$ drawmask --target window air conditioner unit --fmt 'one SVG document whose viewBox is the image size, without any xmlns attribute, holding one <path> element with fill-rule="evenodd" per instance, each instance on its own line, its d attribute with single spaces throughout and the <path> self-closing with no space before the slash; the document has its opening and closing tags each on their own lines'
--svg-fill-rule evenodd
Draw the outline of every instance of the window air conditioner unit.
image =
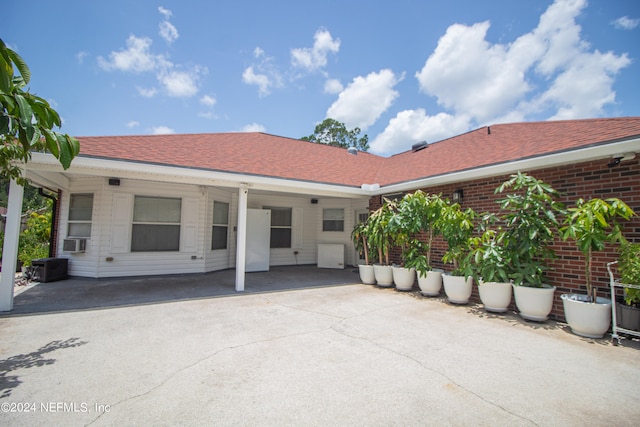
<svg viewBox="0 0 640 427">
<path fill-rule="evenodd" d="M 66 252 L 78 253 L 85 252 L 86 248 L 86 239 L 64 239 L 63 244 L 63 251 Z"/>
</svg>

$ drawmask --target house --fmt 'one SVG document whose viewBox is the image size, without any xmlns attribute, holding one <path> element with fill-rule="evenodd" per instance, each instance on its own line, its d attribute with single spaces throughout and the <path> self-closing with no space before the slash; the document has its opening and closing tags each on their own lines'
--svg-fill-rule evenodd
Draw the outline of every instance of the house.
<svg viewBox="0 0 640 427">
<path fill-rule="evenodd" d="M 236 268 L 236 290 L 243 290 L 247 261 L 258 235 L 249 229 L 254 221 L 249 215 L 256 210 L 270 210 L 268 265 L 316 264 L 323 244 L 345 249 L 337 264 L 354 265 L 359 259 L 349 236 L 355 222 L 381 203 L 381 196 L 420 190 L 449 196 L 458 189 L 463 196 L 462 205 L 481 211 L 495 209 L 493 190 L 513 172 L 525 171 L 552 184 L 570 200 L 580 197 L 620 197 L 640 212 L 640 158 L 640 117 L 489 125 L 433 144 L 417 144 L 402 153 L 386 158 L 370 154 L 261 133 L 79 137 L 82 151 L 66 172 L 51 155 L 35 152 L 25 168 L 25 176 L 34 184 L 58 195 L 55 254 L 68 259 L 70 276 L 104 277 L 205 272 Z M 564 254 L 572 265 L 555 269 L 556 278 L 567 288 L 580 286 L 581 265 L 572 261 L 575 255 L 568 247 Z M 628 227 L 634 238 L 640 240 L 640 224 L 637 220 Z M 1 301 L 8 299 L 5 280 L 0 287 Z M 9 216 L 20 209 L 10 198 Z"/>
</svg>

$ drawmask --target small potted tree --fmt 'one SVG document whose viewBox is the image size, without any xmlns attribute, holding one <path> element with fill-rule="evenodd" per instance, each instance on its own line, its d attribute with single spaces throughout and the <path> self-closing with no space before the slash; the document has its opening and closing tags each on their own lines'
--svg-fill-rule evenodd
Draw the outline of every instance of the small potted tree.
<svg viewBox="0 0 640 427">
<path fill-rule="evenodd" d="M 372 213 L 367 222 L 366 233 L 371 249 L 377 251 L 378 257 L 378 263 L 374 264 L 374 273 L 377 285 L 381 287 L 388 287 L 393 286 L 393 274 L 392 267 L 389 262 L 389 252 L 391 244 L 391 237 L 389 231 L 389 222 L 393 214 L 393 202 L 385 198 L 381 207 Z"/>
<path fill-rule="evenodd" d="M 510 278 L 513 282 L 514 297 L 520 316 L 528 320 L 545 321 L 552 309 L 555 287 L 546 283 L 546 273 L 549 269 L 549 262 L 556 256 L 551 246 L 555 237 L 558 224 L 557 216 L 565 211 L 563 205 L 555 200 L 560 195 L 551 186 L 527 174 L 519 172 L 513 175 L 496 189 L 496 194 L 513 191 L 497 201 L 500 205 L 501 211 L 500 217 L 504 227 L 503 245 L 510 262 Z"/>
<path fill-rule="evenodd" d="M 453 264 L 453 270 L 449 273 L 443 275 L 443 283 L 448 300 L 455 304 L 467 304 L 471 295 L 473 283 L 473 273 L 470 261 L 469 242 L 474 230 L 474 222 L 476 215 L 472 209 L 462 210 L 458 203 L 445 205 L 438 225 L 447 244 L 448 248 L 443 257 L 444 264 Z"/>
<path fill-rule="evenodd" d="M 601 338 L 609 328 L 611 316 L 611 300 L 596 295 L 597 291 L 593 286 L 593 253 L 604 249 L 607 243 L 620 243 L 624 241 L 621 225 L 616 220 L 621 219 L 629 220 L 635 213 L 629 206 L 619 199 L 615 198 L 605 199 L 595 198 L 585 202 L 582 198 L 577 201 L 575 207 L 569 208 L 561 232 L 564 240 L 573 239 L 585 258 L 585 279 L 586 295 L 580 294 L 563 294 L 561 298 L 563 302 L 565 317 L 572 331 L 578 335 L 593 338 Z"/>
<path fill-rule="evenodd" d="M 474 278 L 478 286 L 479 295 L 485 310 L 492 312 L 506 312 L 511 302 L 512 286 L 509 277 L 511 273 L 510 260 L 503 244 L 505 234 L 499 226 L 498 229 L 485 228 L 481 235 L 470 239 L 471 248 L 470 257 L 473 266 Z"/>
<path fill-rule="evenodd" d="M 442 285 L 442 278 L 443 270 L 432 268 L 431 259 L 433 238 L 441 233 L 440 224 L 441 226 L 441 219 L 447 203 L 440 195 L 429 195 L 425 197 L 425 203 L 423 215 L 423 230 L 427 235 L 427 241 L 424 245 L 424 261 L 420 260 L 422 265 L 416 265 L 417 279 L 422 294 L 428 296 L 435 296 L 439 295 Z"/>
<path fill-rule="evenodd" d="M 351 237 L 355 247 L 356 251 L 363 254 L 365 260 L 365 264 L 358 264 L 359 273 L 362 283 L 367 284 L 376 284 L 373 267 L 370 263 L 370 246 L 368 243 L 367 232 L 366 234 L 367 226 L 366 222 L 359 221 L 354 227 L 351 234 Z"/>
<path fill-rule="evenodd" d="M 618 270 L 620 274 L 620 282 L 625 285 L 629 285 L 638 286 L 635 288 L 625 288 L 623 297 L 620 301 L 616 301 L 616 324 L 622 328 L 640 332 L 640 243 L 636 243 L 624 242 L 620 248 L 620 253 L 618 261 Z"/>
</svg>

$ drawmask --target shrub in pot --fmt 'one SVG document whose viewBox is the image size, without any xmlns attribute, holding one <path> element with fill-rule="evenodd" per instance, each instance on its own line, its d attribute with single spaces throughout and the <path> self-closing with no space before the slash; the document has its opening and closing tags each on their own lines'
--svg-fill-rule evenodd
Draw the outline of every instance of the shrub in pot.
<svg viewBox="0 0 640 427">
<path fill-rule="evenodd" d="M 640 331 L 640 243 L 631 243 L 625 241 L 620 247 L 620 253 L 618 261 L 618 270 L 620 274 L 620 280 L 622 284 L 636 286 L 639 288 L 625 288 L 623 297 L 620 301 L 616 301 L 616 324 L 625 329 L 636 331 Z"/>
<path fill-rule="evenodd" d="M 574 207 L 569 208 L 561 232 L 564 240 L 573 239 L 585 258 L 585 275 L 586 295 L 576 294 L 565 294 L 561 296 L 566 319 L 573 332 L 578 335 L 593 338 L 601 338 L 609 328 L 611 316 L 611 300 L 596 296 L 597 291 L 593 286 L 593 253 L 604 249 L 607 243 L 623 242 L 622 228 L 617 219 L 629 220 L 635 214 L 631 208 L 621 200 L 616 198 L 604 199 L 594 198 L 588 201 L 579 198 Z"/>
<path fill-rule="evenodd" d="M 480 236 L 471 238 L 470 242 L 471 248 L 470 259 L 473 266 L 474 278 L 478 284 L 479 295 L 486 311 L 495 312 L 506 312 L 511 302 L 512 290 L 512 285 L 509 278 L 510 271 L 510 260 L 502 242 L 504 234 L 503 229 L 485 229 Z"/>
<path fill-rule="evenodd" d="M 391 236 L 389 232 L 389 222 L 394 212 L 393 202 L 384 197 L 382 206 L 372 213 L 369 217 L 367 222 L 366 233 L 371 250 L 377 252 L 378 258 L 378 263 L 374 265 L 374 273 L 377 285 L 383 287 L 388 287 L 393 286 L 393 275 L 392 268 L 389 262 L 389 251 L 391 244 Z"/>
<path fill-rule="evenodd" d="M 358 267 L 361 281 L 365 284 L 376 284 L 373 266 L 369 263 L 372 256 L 370 252 L 370 246 L 368 243 L 367 230 L 367 226 L 366 222 L 358 222 L 354 227 L 351 234 L 351 238 L 354 243 L 356 251 L 363 254 L 365 260 L 365 264 L 359 264 Z"/>
<path fill-rule="evenodd" d="M 473 234 L 476 214 L 472 209 L 463 210 L 457 202 L 445 205 L 438 226 L 447 244 L 447 250 L 443 257 L 444 264 L 453 264 L 453 269 L 450 274 L 443 274 L 443 283 L 448 300 L 456 304 L 466 304 L 471 296 L 473 281 L 473 272 L 469 260 L 469 240 Z"/>
<path fill-rule="evenodd" d="M 506 193 L 498 202 L 501 209 L 500 217 L 504 227 L 503 245 L 511 266 L 510 278 L 513 282 L 514 298 L 521 317 L 535 321 L 545 321 L 552 309 L 555 287 L 546 283 L 546 273 L 549 269 L 549 263 L 555 256 L 552 246 L 558 224 L 557 216 L 565 211 L 563 205 L 555 200 L 560 195 L 548 184 L 527 174 L 519 172 L 513 175 L 496 189 L 496 194 Z"/>
</svg>

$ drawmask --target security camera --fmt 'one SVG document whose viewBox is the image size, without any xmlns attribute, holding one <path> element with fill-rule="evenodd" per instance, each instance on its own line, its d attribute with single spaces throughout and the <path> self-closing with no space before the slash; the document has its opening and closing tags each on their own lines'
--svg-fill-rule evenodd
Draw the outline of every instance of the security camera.
<svg viewBox="0 0 640 427">
<path fill-rule="evenodd" d="M 609 169 L 618 165 L 623 161 L 632 160 L 636 157 L 635 153 L 625 153 L 623 154 L 617 154 L 612 157 L 613 160 L 608 164 Z"/>
<path fill-rule="evenodd" d="M 619 156 L 621 157 L 614 157 L 612 161 L 608 163 L 608 167 L 611 168 L 615 167 L 615 166 L 619 165 L 623 158 L 623 156 Z"/>
</svg>

